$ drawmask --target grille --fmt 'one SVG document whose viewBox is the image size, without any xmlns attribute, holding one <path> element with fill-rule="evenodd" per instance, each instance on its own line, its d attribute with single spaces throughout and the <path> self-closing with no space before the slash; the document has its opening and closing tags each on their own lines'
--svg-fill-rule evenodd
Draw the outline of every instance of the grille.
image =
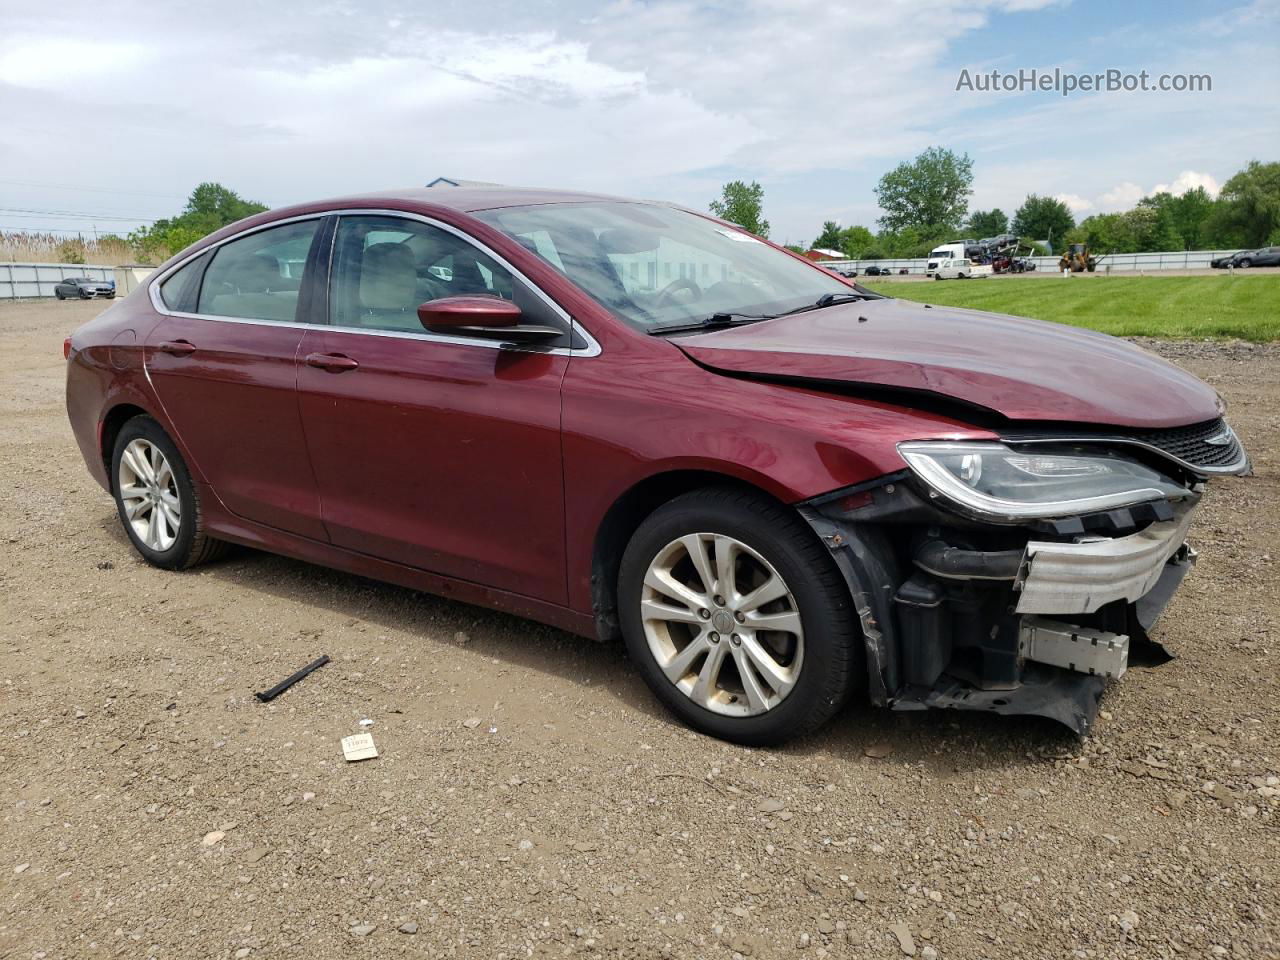
<svg viewBox="0 0 1280 960">
<path fill-rule="evenodd" d="M 1181 427 L 1127 433 L 1129 438 L 1154 447 L 1172 457 L 1194 466 L 1209 468 L 1224 467 L 1235 463 L 1241 459 L 1242 451 L 1238 440 L 1222 418 Z M 1218 439 L 1218 443 L 1209 443 L 1210 439 Z"/>
</svg>

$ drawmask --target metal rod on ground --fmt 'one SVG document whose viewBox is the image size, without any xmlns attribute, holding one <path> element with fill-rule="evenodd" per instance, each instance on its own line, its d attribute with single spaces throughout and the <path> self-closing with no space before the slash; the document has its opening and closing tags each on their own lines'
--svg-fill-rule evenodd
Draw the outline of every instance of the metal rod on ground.
<svg viewBox="0 0 1280 960">
<path fill-rule="evenodd" d="M 324 655 L 307 665 L 276 685 L 266 691 L 255 693 L 255 697 L 261 702 L 269 702 L 300 680 L 330 661 L 329 655 Z"/>
</svg>

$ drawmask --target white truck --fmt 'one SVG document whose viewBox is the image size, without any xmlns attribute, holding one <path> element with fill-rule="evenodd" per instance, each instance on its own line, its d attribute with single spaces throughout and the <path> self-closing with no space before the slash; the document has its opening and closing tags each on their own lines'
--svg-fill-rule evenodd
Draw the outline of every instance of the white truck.
<svg viewBox="0 0 1280 960">
<path fill-rule="evenodd" d="M 967 256 L 966 248 L 969 241 L 960 240 L 941 245 L 933 250 L 928 255 L 925 276 L 932 276 L 941 262 L 947 260 L 962 259 Z"/>
<path fill-rule="evenodd" d="M 949 278 L 962 279 L 988 277 L 993 274 L 993 267 L 988 264 L 975 264 L 969 258 L 961 257 L 957 258 L 946 258 L 939 260 L 935 266 L 931 263 L 931 272 L 935 280 L 941 280 Z"/>
</svg>

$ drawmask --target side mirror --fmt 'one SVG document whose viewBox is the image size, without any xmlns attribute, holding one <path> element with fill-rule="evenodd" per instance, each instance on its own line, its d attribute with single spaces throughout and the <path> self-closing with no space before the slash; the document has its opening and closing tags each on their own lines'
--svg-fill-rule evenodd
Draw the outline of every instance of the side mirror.
<svg viewBox="0 0 1280 960">
<path fill-rule="evenodd" d="M 418 317 L 424 328 L 432 332 L 519 343 L 549 340 L 561 336 L 562 331 L 553 327 L 521 323 L 522 311 L 514 303 L 495 296 L 478 295 L 447 297 L 425 302 L 417 308 Z"/>
</svg>

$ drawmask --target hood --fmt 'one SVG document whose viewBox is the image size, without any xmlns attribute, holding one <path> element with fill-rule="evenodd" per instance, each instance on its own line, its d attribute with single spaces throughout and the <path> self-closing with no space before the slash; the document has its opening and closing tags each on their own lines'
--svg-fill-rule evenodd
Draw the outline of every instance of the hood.
<svg viewBox="0 0 1280 960">
<path fill-rule="evenodd" d="M 1217 393 L 1200 379 L 1140 348 L 1113 337 L 1053 323 L 963 309 L 927 306 L 907 301 L 884 299 L 851 303 L 673 340 L 695 362 L 719 372 L 840 383 L 929 393 L 982 407 L 1015 421 L 1061 421 L 1140 428 L 1163 428 L 1212 420 L 1222 413 Z"/>
</svg>

